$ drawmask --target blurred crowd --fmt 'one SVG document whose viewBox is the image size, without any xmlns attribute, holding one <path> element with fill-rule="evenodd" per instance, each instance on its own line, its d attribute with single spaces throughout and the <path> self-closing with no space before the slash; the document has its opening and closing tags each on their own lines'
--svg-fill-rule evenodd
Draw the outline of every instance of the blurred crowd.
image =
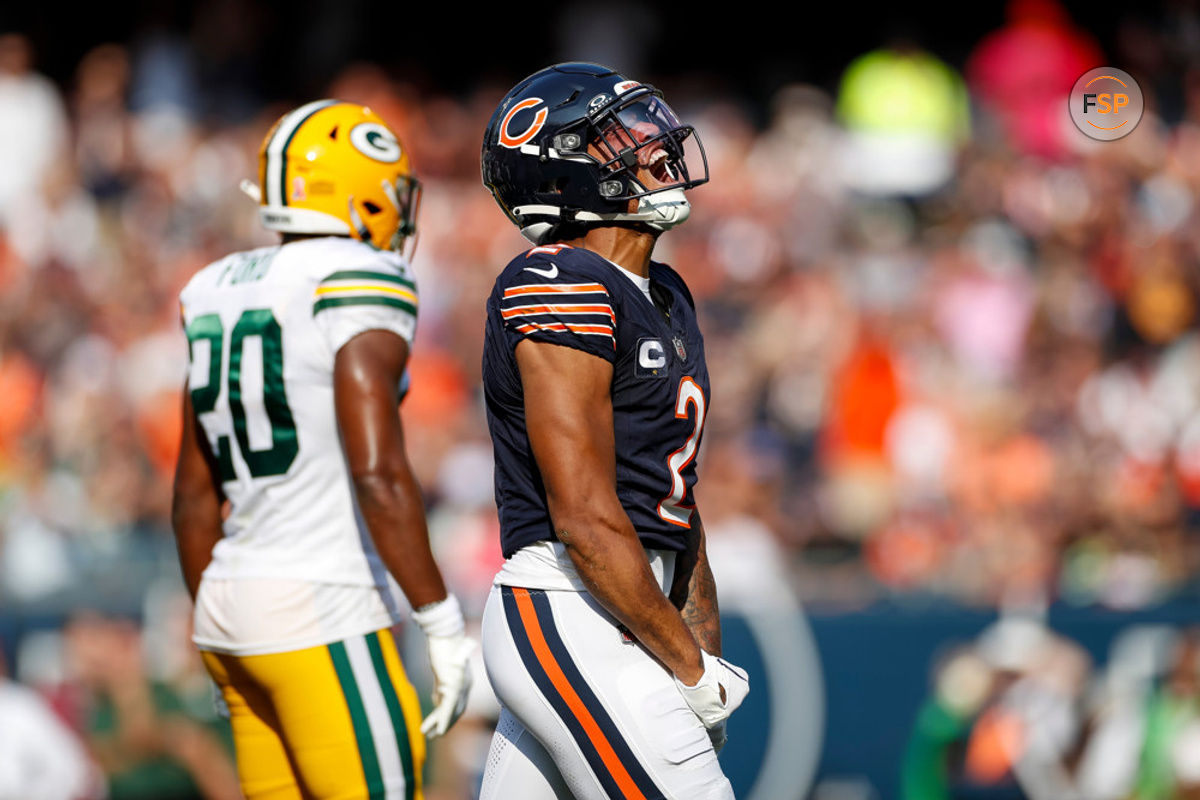
<svg viewBox="0 0 1200 800">
<path fill-rule="evenodd" d="M 60 628 L 36 631 L 23 637 L 15 655 L 15 681 L 0 660 L 0 799 L 6 800 L 237 800 L 242 796 L 237 782 L 229 724 L 220 718 L 218 694 L 190 642 L 191 603 L 170 581 L 145 588 L 145 613 L 135 618 L 79 608 Z"/>
<path fill-rule="evenodd" d="M 1081 644 L 1050 629 L 1034 616 L 1006 615 L 973 640 L 948 646 L 935 666 L 931 692 L 918 712 L 902 766 L 902 800 L 950 800 L 957 797 L 1024 798 L 1031 800 L 1186 800 L 1200 797 L 1200 626 L 1177 630 L 1165 625 L 1131 625 L 1112 641 L 1104 664 L 1096 664 Z"/>
<path fill-rule="evenodd" d="M 740 553 L 783 565 L 805 603 L 849 610 L 885 598 L 943 598 L 973 606 L 1057 601 L 1126 611 L 1196 594 L 1200 567 L 1200 16 L 1187 4 L 1171 4 L 1155 23 L 1129 21 L 1107 53 L 1052 0 L 1015 0 L 1004 25 L 977 43 L 964 63 L 949 64 L 913 41 L 893 40 L 848 64 L 837 86 L 788 85 L 761 108 L 691 81 L 653 76 L 681 117 L 697 126 L 707 153 L 712 182 L 693 192 L 693 219 L 661 240 L 655 256 L 679 268 L 697 299 L 713 385 L 696 493 L 710 538 L 733 560 Z M 197 269 L 230 251 L 273 243 L 237 184 L 256 175 L 256 150 L 270 123 L 296 101 L 253 104 L 204 90 L 205 53 L 171 37 L 98 46 L 82 55 L 71 79 L 54 83 L 41 74 L 28 37 L 0 34 L 0 367 L 0 608 L 61 613 L 88 607 L 138 613 L 148 584 L 178 575 L 167 516 L 186 359 L 176 293 Z M 329 78 L 326 95 L 368 104 L 402 133 L 424 186 L 415 259 L 422 302 L 405 417 L 409 451 L 426 496 L 435 548 L 468 613 L 478 615 L 500 558 L 479 372 L 484 302 L 499 268 L 527 246 L 479 183 L 479 137 L 508 80 L 454 96 L 417 88 L 375 64 L 352 64 Z M 1103 62 L 1119 65 L 1139 80 L 1147 108 L 1135 131 L 1117 142 L 1092 142 L 1071 125 L 1065 97 L 1079 74 Z"/>
</svg>

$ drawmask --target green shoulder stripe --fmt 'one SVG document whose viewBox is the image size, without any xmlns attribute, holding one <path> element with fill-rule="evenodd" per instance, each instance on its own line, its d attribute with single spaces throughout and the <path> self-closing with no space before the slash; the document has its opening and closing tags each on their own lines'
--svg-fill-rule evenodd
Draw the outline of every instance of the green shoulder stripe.
<svg viewBox="0 0 1200 800">
<path fill-rule="evenodd" d="M 416 289 L 415 282 L 400 275 L 364 270 L 345 270 L 332 273 L 322 279 L 322 283 L 341 280 L 377 280 L 399 285 L 412 290 Z"/>
<path fill-rule="evenodd" d="M 313 311 L 314 316 L 321 311 L 330 308 L 359 305 L 382 305 L 397 308 L 416 316 L 417 310 L 415 305 L 404 300 L 392 297 L 372 295 L 365 295 L 361 296 L 337 297 L 328 297 L 317 300 L 314 304 Z"/>
</svg>

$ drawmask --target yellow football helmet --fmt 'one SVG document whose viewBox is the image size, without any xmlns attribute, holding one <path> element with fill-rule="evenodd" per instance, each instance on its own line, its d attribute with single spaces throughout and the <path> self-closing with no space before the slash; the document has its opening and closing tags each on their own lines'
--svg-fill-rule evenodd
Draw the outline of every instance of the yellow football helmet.
<svg viewBox="0 0 1200 800">
<path fill-rule="evenodd" d="M 265 137 L 259 153 L 259 186 L 244 182 L 243 188 L 260 202 L 260 220 L 266 228 L 284 233 L 347 235 L 382 249 L 402 250 L 406 239 L 414 234 L 421 187 L 413 172 L 407 151 L 382 118 L 365 106 L 328 99 L 309 103 L 282 116 Z"/>
</svg>

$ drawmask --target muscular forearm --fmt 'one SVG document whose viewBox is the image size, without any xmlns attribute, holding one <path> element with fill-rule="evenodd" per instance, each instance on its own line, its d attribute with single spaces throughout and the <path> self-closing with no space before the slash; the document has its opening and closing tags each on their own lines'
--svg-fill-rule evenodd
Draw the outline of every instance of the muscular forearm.
<svg viewBox="0 0 1200 800">
<path fill-rule="evenodd" d="M 721 655 L 722 651 L 720 623 L 715 584 L 707 559 L 697 563 L 689 582 L 687 599 L 680 611 L 681 617 L 702 648 L 713 655 Z"/>
<path fill-rule="evenodd" d="M 594 515 L 590 518 L 556 518 L 559 539 L 564 543 L 578 573 L 591 594 L 628 629 L 631 634 L 684 683 L 692 684 L 699 680 L 703 667 L 697 642 L 677 610 L 663 593 L 651 570 L 643 548 L 627 521 L 623 526 L 618 519 L 608 523 Z"/>
<path fill-rule="evenodd" d="M 382 473 L 355 476 L 355 488 L 361 511 L 380 557 L 401 588 L 412 607 L 417 608 L 445 599 L 447 592 L 430 547 L 422 502 L 415 486 L 405 476 Z"/>
<path fill-rule="evenodd" d="M 607 362 L 574 349 L 526 340 L 515 351 L 522 379 L 530 444 L 543 479 L 549 516 L 577 571 L 590 593 L 683 683 L 694 684 L 704 675 L 703 659 L 696 640 L 655 579 L 636 532 L 617 494 L 613 412 L 611 393 L 612 367 Z"/>
<path fill-rule="evenodd" d="M 705 535 L 699 513 L 692 514 L 692 526 L 687 549 L 678 556 L 675 581 L 670 598 L 679 609 L 684 622 L 704 650 L 714 655 L 720 655 L 722 651 L 719 612 L 715 584 L 707 556 Z"/>
</svg>

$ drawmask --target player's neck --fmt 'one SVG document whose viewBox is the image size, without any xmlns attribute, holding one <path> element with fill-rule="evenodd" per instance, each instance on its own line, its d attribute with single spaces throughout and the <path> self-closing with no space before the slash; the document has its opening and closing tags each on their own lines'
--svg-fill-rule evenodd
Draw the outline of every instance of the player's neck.
<svg viewBox="0 0 1200 800">
<path fill-rule="evenodd" d="M 625 227 L 607 226 L 589 229 L 583 237 L 567 242 L 570 246 L 591 250 L 628 271 L 644 278 L 649 276 L 650 259 L 658 234 L 648 230 L 641 230 Z"/>
<path fill-rule="evenodd" d="M 331 234 L 290 233 L 289 233 L 281 234 L 281 243 L 286 244 L 297 241 L 322 238 L 330 238 Z"/>
</svg>

